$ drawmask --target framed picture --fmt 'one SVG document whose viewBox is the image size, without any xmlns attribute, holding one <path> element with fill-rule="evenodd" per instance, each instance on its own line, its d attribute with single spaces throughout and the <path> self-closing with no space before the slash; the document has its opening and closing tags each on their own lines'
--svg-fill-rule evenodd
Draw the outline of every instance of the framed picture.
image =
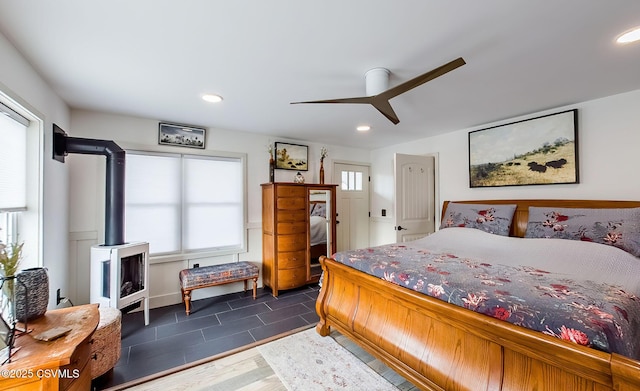
<svg viewBox="0 0 640 391">
<path fill-rule="evenodd" d="M 187 125 L 165 123 L 161 122 L 159 125 L 159 133 L 158 140 L 159 144 L 177 146 L 205 149 L 205 143 L 206 129 Z"/>
<path fill-rule="evenodd" d="M 470 132 L 468 136 L 469 144 L 469 179 L 471 188 L 484 187 L 578 183 L 577 109 L 566 111 Z"/>
<path fill-rule="evenodd" d="M 276 168 L 281 169 L 303 171 L 308 171 L 308 146 L 292 144 L 280 142 L 275 143 Z"/>
</svg>

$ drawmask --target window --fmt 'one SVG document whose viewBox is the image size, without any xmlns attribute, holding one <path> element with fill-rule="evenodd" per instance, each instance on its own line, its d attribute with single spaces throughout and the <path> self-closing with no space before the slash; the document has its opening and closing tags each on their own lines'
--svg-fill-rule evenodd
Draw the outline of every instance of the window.
<svg viewBox="0 0 640 391">
<path fill-rule="evenodd" d="M 134 151 L 128 151 L 126 159 L 126 184 L 125 201 L 126 241 L 149 241 L 151 255 L 175 254 L 200 251 L 227 252 L 237 252 L 245 249 L 245 164 L 244 157 L 153 153 Z"/>
<path fill-rule="evenodd" d="M 362 172 L 354 171 L 342 171 L 341 174 L 342 178 L 341 185 L 341 190 L 346 191 L 363 191 L 363 177 Z"/>
<path fill-rule="evenodd" d="M 5 105 L 0 103 L 0 147 L 0 241 L 5 244 L 18 241 L 17 222 L 18 211 L 26 210 L 26 194 L 27 188 L 26 184 L 27 160 L 27 128 L 29 121 Z"/>
<path fill-rule="evenodd" d="M 26 195 L 27 191 L 26 179 L 27 177 L 27 128 L 29 121 L 5 105 L 0 103 L 0 144 L 0 211 L 4 212 L 25 210 L 27 205 Z"/>
<path fill-rule="evenodd" d="M 23 256 L 20 268 L 39 267 L 43 264 L 41 237 L 42 217 L 40 212 L 42 199 L 42 153 L 43 123 L 38 117 L 4 93 L 0 92 L 0 239 L 4 243 L 19 242 L 24 243 Z"/>
<path fill-rule="evenodd" d="M 17 228 L 17 219 L 19 212 L 0 212 L 0 242 L 6 244 L 16 242 L 18 241 Z"/>
</svg>

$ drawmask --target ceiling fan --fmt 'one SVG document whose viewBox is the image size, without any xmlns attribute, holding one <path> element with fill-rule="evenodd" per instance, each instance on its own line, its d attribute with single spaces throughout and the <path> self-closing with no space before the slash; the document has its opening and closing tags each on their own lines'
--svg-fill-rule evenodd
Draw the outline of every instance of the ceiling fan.
<svg viewBox="0 0 640 391">
<path fill-rule="evenodd" d="M 370 70 L 365 74 L 366 88 L 366 92 L 368 96 L 361 97 L 321 100 L 298 102 L 291 102 L 291 104 L 332 103 L 361 103 L 370 104 L 375 108 L 394 124 L 398 124 L 400 121 L 390 104 L 389 100 L 397 96 L 451 71 L 465 64 L 464 59 L 460 57 L 450 62 L 387 90 L 390 73 L 388 69 L 382 68 L 375 68 Z"/>
</svg>

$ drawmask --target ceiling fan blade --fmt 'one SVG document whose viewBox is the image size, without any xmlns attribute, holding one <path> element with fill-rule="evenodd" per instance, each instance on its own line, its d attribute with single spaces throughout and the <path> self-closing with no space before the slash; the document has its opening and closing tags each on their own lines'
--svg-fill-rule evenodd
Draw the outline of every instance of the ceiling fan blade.
<svg viewBox="0 0 640 391">
<path fill-rule="evenodd" d="M 353 98 L 344 98 L 334 99 L 320 100 L 310 101 L 292 102 L 289 104 L 296 104 L 319 103 L 365 103 L 367 104 L 371 103 L 373 97 L 355 97 Z"/>
<path fill-rule="evenodd" d="M 460 57 L 452 61 L 428 72 L 398 85 L 379 94 L 377 96 L 383 97 L 388 100 L 410 90 L 447 73 L 467 63 Z"/>
<path fill-rule="evenodd" d="M 370 104 L 394 124 L 401 122 L 390 104 L 389 100 L 399 95 L 447 73 L 467 63 L 460 56 L 459 58 L 403 83 L 373 96 L 333 99 L 308 101 L 294 102 L 290 104 L 325 103 L 361 103 Z"/>
<path fill-rule="evenodd" d="M 398 124 L 400 121 L 393 109 L 388 100 L 384 99 L 379 99 L 381 98 L 376 99 L 379 95 L 372 100 L 371 104 L 382 114 L 394 124 Z"/>
</svg>

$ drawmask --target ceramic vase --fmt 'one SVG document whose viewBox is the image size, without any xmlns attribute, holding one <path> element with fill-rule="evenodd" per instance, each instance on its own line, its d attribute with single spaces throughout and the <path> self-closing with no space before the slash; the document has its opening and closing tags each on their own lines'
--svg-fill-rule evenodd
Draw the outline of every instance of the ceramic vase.
<svg viewBox="0 0 640 391">
<path fill-rule="evenodd" d="M 17 274 L 17 282 L 15 285 L 15 307 L 16 319 L 22 322 L 32 320 L 44 315 L 47 309 L 49 300 L 49 282 L 47 270 L 44 268 L 32 268 L 23 270 Z"/>
<path fill-rule="evenodd" d="M 323 162 L 321 159 L 320 164 L 319 179 L 319 183 L 322 184 L 324 184 L 324 179 L 325 181 L 324 175 L 324 171 Z"/>
</svg>

